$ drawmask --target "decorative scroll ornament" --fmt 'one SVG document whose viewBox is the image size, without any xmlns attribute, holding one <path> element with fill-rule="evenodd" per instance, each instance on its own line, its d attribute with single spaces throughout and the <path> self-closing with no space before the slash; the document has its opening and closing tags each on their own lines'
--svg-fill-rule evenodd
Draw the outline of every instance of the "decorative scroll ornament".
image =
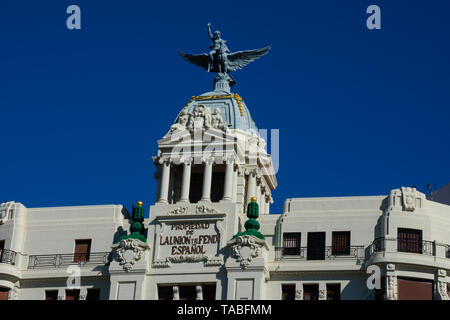
<svg viewBox="0 0 450 320">
<path fill-rule="evenodd" d="M 303 300 L 303 290 L 299 289 L 298 288 L 295 292 L 295 300 Z"/>
<path fill-rule="evenodd" d="M 266 241 L 258 238 L 254 236 L 244 234 L 244 235 L 235 237 L 227 243 L 232 249 L 233 258 L 234 256 L 239 263 L 242 269 L 246 269 L 252 263 L 253 259 L 259 256 L 261 248 L 265 246 L 267 250 L 267 245 Z"/>
<path fill-rule="evenodd" d="M 172 263 L 194 263 L 203 261 L 205 266 L 220 266 L 224 264 L 224 259 L 223 255 L 215 256 L 209 256 L 201 254 L 193 254 L 189 255 L 173 255 L 168 257 L 164 259 L 156 259 L 152 264 L 152 268 L 163 268 L 170 267 Z"/>
<path fill-rule="evenodd" d="M 150 246 L 146 243 L 136 239 L 129 238 L 121 240 L 119 243 L 113 245 L 112 248 L 115 252 L 115 258 L 123 268 L 127 272 L 131 270 L 136 262 L 140 260 L 144 251 L 148 249 L 149 251 Z"/>
<path fill-rule="evenodd" d="M 223 131 L 223 132 L 227 132 L 228 128 L 228 124 L 223 120 L 219 109 L 217 107 L 212 114 L 210 109 L 204 105 L 200 104 L 194 108 L 192 112 L 188 112 L 187 109 L 183 110 L 179 116 L 177 120 L 170 128 L 168 133 L 163 137 L 168 137 L 177 132 L 181 132 L 187 130 L 191 133 L 195 131 L 204 131 L 212 128 Z"/>
<path fill-rule="evenodd" d="M 188 212 L 188 207 L 179 207 L 172 210 L 168 212 L 168 215 L 176 215 L 195 214 L 215 214 L 219 213 L 216 209 L 208 207 L 204 205 L 198 205 L 195 207 L 195 211 L 191 212 Z"/>
<path fill-rule="evenodd" d="M 416 188 L 405 187 L 401 187 L 402 195 L 403 207 L 405 211 L 411 211 L 411 212 L 415 210 L 415 204 L 416 192 Z"/>
<path fill-rule="evenodd" d="M 200 205 L 196 206 L 196 213 L 201 214 L 211 214 L 218 213 L 218 211 L 212 208 L 210 208 L 204 205 Z"/>
<path fill-rule="evenodd" d="M 170 215 L 176 215 L 185 214 L 187 212 L 187 208 L 185 207 L 178 207 L 180 208 L 176 208 L 168 213 Z"/>
</svg>

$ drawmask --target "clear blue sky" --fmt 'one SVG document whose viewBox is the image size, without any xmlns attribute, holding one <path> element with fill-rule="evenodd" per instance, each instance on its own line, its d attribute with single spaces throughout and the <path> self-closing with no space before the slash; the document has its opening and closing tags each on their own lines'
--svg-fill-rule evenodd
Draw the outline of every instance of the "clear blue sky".
<svg viewBox="0 0 450 320">
<path fill-rule="evenodd" d="M 0 5 L 0 200 L 16 200 L 28 207 L 103 204 L 123 204 L 129 208 L 139 199 L 147 206 L 155 201 L 154 166 L 150 157 L 158 152 L 156 141 L 162 137 L 191 96 L 210 91 L 213 76 L 177 57 L 177 50 L 192 53 L 206 52 L 210 43 L 206 26 L 209 20 L 222 34 L 232 51 L 257 48 L 273 44 L 270 54 L 233 74 L 238 83 L 232 90 L 243 97 L 259 128 L 278 128 L 280 132 L 280 169 L 277 176 L 279 185 L 274 192 L 273 213 L 280 213 L 285 199 L 290 197 L 376 195 L 387 194 L 393 188 L 416 185 L 424 193 L 428 182 L 441 186 L 450 182 L 449 118 L 450 88 L 449 1 L 364 1 L 184 1 L 111 1 L 95 0 L 21 1 L 1 0 Z M 69 32 L 66 27 L 66 7 L 72 4 L 80 5 L 82 12 L 82 30 Z M 381 6 L 382 30 L 371 31 L 366 28 L 366 9 L 371 3 Z"/>
</svg>

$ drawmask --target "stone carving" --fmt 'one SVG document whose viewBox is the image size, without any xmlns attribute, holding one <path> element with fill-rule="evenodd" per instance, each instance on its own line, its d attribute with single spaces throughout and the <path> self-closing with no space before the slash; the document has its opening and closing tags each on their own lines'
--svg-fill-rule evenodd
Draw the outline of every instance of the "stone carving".
<svg viewBox="0 0 450 320">
<path fill-rule="evenodd" d="M 411 211 L 411 212 L 415 210 L 415 208 L 416 188 L 405 187 L 401 187 L 403 207 L 405 211 Z"/>
<path fill-rule="evenodd" d="M 173 286 L 173 300 L 179 300 L 179 287 L 177 286 Z"/>
<path fill-rule="evenodd" d="M 235 84 L 235 80 L 231 77 L 230 72 L 241 69 L 248 64 L 253 61 L 268 53 L 271 47 L 270 45 L 260 49 L 241 51 L 231 53 L 226 44 L 226 40 L 222 39 L 220 31 L 215 31 L 213 36 L 211 29 L 211 23 L 208 23 L 208 33 L 212 43 L 210 46 L 211 51 L 207 54 L 186 54 L 179 51 L 180 56 L 187 61 L 203 68 L 209 72 L 216 72 L 217 74 L 215 81 L 226 81 L 229 86 L 233 86 Z"/>
<path fill-rule="evenodd" d="M 219 256 L 212 257 L 208 257 L 206 261 L 205 262 L 205 266 L 220 266 L 224 264 L 224 259 L 223 255 L 219 255 Z"/>
<path fill-rule="evenodd" d="M 386 299 L 387 300 L 397 300 L 397 279 L 395 275 L 387 275 L 386 280 L 387 280 Z"/>
<path fill-rule="evenodd" d="M 325 300 L 326 298 L 326 290 L 322 289 L 320 290 L 319 291 L 319 300 Z"/>
<path fill-rule="evenodd" d="M 437 288 L 438 298 L 441 300 L 450 300 L 450 299 L 447 292 L 447 282 L 443 280 L 438 280 L 438 284 Z"/>
<path fill-rule="evenodd" d="M 174 215 L 185 214 L 187 212 L 187 208 L 185 207 L 178 207 L 180 208 L 176 208 L 168 213 L 170 215 Z"/>
<path fill-rule="evenodd" d="M 18 300 L 20 284 L 18 283 L 16 283 L 9 291 L 8 296 L 8 300 Z"/>
<path fill-rule="evenodd" d="M 387 271 L 394 271 L 395 269 L 395 265 L 391 263 L 388 263 L 386 267 Z"/>
<path fill-rule="evenodd" d="M 223 121 L 219 108 L 215 108 L 214 112 L 211 117 L 211 123 L 212 127 L 219 129 L 223 131 L 226 131 L 228 127 L 226 122 Z"/>
<path fill-rule="evenodd" d="M 196 300 L 203 300 L 202 286 L 201 285 L 197 285 L 196 288 Z"/>
<path fill-rule="evenodd" d="M 88 295 L 80 295 L 79 298 L 79 300 L 86 300 L 87 296 Z"/>
<path fill-rule="evenodd" d="M 152 267 L 155 268 L 163 268 L 170 267 L 170 264 L 168 260 L 166 259 L 155 259 L 153 263 L 152 262 Z"/>
<path fill-rule="evenodd" d="M 268 248 L 266 241 L 253 236 L 244 234 L 235 238 L 228 242 L 228 245 L 231 246 L 233 255 L 240 264 L 242 269 L 246 269 L 252 263 L 253 259 L 259 256 L 261 248 L 264 247 Z"/>
<path fill-rule="evenodd" d="M 173 255 L 168 257 L 164 259 L 155 259 L 151 266 L 154 268 L 163 268 L 170 267 L 172 263 L 192 263 L 204 261 L 204 266 L 220 266 L 224 264 L 224 259 L 223 255 L 215 256 L 210 256 L 199 254 L 194 254 L 192 255 Z"/>
<path fill-rule="evenodd" d="M 131 270 L 136 262 L 140 260 L 142 257 L 143 252 L 150 249 L 148 244 L 136 239 L 129 238 L 121 240 L 119 243 L 113 245 L 112 248 L 115 252 L 115 258 L 123 268 L 127 272 Z"/>
<path fill-rule="evenodd" d="M 192 113 L 188 112 L 186 108 L 179 116 L 177 120 L 170 128 L 168 132 L 164 137 L 170 137 L 173 133 L 182 131 L 187 130 L 191 133 L 198 130 L 207 130 L 211 128 L 217 129 L 226 132 L 228 129 L 228 124 L 224 121 L 218 108 L 217 107 L 212 115 L 211 113 L 211 109 L 199 103 L 193 110 Z"/>
<path fill-rule="evenodd" d="M 12 201 L 10 202 L 5 202 L 1 204 L 0 205 L 0 225 L 5 223 L 10 218 L 10 214 L 13 210 L 15 203 L 16 202 Z"/>
<path fill-rule="evenodd" d="M 297 289 L 295 292 L 295 300 L 303 300 L 303 290 L 301 289 Z"/>
<path fill-rule="evenodd" d="M 211 214 L 218 213 L 218 211 L 212 208 L 209 208 L 204 205 L 200 205 L 196 206 L 196 213 L 199 214 Z"/>
<path fill-rule="evenodd" d="M 58 295 L 57 298 L 57 300 L 65 300 L 65 297 L 63 296 Z"/>
<path fill-rule="evenodd" d="M 194 214 L 215 214 L 219 213 L 216 209 L 208 207 L 204 205 L 197 205 L 195 208 Z M 168 212 L 168 215 L 178 215 L 189 214 L 189 212 L 188 207 L 178 207 Z"/>
<path fill-rule="evenodd" d="M 203 261 L 207 259 L 207 255 L 197 254 L 185 255 L 181 254 L 183 255 L 174 255 L 167 257 L 168 261 L 173 263 L 188 262 L 196 262 Z"/>
</svg>

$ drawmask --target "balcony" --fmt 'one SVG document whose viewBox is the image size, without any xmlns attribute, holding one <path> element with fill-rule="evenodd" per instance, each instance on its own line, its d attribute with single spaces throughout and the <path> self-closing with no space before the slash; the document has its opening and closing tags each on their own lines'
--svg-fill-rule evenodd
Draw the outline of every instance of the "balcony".
<svg viewBox="0 0 450 320">
<path fill-rule="evenodd" d="M 350 246 L 348 250 L 335 250 L 331 245 L 319 250 L 317 249 L 310 249 L 308 253 L 308 247 L 287 248 L 279 247 L 275 248 L 275 261 L 279 261 L 324 260 L 356 260 L 360 261 L 363 260 L 365 255 L 364 246 Z"/>
<path fill-rule="evenodd" d="M 11 265 L 15 265 L 16 263 L 16 259 L 17 253 L 14 251 L 5 249 L 1 249 L 3 250 L 0 250 L 0 263 L 10 264 Z"/>
<path fill-rule="evenodd" d="M 49 268 L 57 268 L 64 267 L 72 265 L 77 265 L 81 267 L 88 266 L 102 266 L 107 264 L 110 260 L 110 252 L 94 252 L 87 254 L 59 254 L 37 255 L 30 255 L 28 263 L 28 269 Z"/>
<path fill-rule="evenodd" d="M 381 252 L 392 251 L 402 253 L 407 253 L 418 254 L 428 256 L 438 257 L 445 258 L 450 258 L 450 245 L 437 244 L 436 241 L 399 239 L 386 239 L 383 237 L 375 239 L 370 247 L 371 247 L 370 251 L 371 255 Z"/>
</svg>

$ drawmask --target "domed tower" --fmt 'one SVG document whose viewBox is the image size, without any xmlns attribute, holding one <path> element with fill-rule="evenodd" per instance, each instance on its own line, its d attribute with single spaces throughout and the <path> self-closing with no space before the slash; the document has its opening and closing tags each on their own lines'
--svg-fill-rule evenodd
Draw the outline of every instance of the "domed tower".
<svg viewBox="0 0 450 320">
<path fill-rule="evenodd" d="M 225 80 L 216 78 L 214 90 L 197 96 L 192 96 L 186 105 L 179 113 L 166 135 L 158 143 L 158 155 L 154 158 L 157 169 L 156 178 L 158 182 L 157 202 L 166 204 L 208 202 L 230 201 L 240 205 L 240 212 L 244 213 L 251 197 L 256 197 L 262 214 L 268 214 L 270 205 L 273 202 L 271 192 L 277 184 L 270 155 L 265 150 L 266 142 L 261 136 L 247 106 L 239 94 L 230 91 L 228 83 L 224 84 Z"/>
<path fill-rule="evenodd" d="M 239 69 L 269 51 L 270 47 L 233 53 L 224 47 L 224 39 L 212 37 L 214 50 L 208 54 L 192 55 L 180 53 L 183 58 L 212 72 L 216 72 L 213 91 L 191 97 L 183 109 L 178 114 L 165 135 L 158 142 L 158 153 L 153 158 L 156 168 L 157 192 L 155 205 L 151 206 L 148 228 L 148 242 L 153 249 L 151 267 L 160 276 L 152 277 L 152 286 L 158 286 L 152 292 L 158 292 L 161 283 L 167 285 L 173 275 L 191 273 L 196 275 L 197 282 L 216 283 L 216 274 L 222 276 L 227 242 L 244 229 L 244 225 L 247 220 L 247 209 L 256 206 L 248 204 L 257 202 L 260 215 L 269 214 L 272 197 L 271 193 L 277 185 L 271 157 L 266 151 L 266 142 L 261 136 L 248 108 L 240 95 L 230 91 L 235 82 L 229 72 Z M 180 293 L 178 287 L 172 283 L 174 300 Z"/>
</svg>

